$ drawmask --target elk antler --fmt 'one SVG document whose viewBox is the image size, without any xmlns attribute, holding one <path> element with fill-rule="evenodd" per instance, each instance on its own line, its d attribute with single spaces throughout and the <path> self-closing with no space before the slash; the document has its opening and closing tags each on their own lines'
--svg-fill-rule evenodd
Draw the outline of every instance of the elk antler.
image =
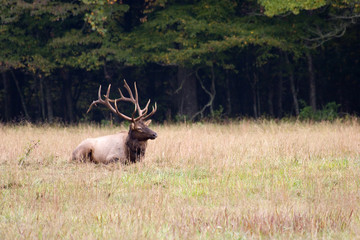
<svg viewBox="0 0 360 240">
<path fill-rule="evenodd" d="M 104 101 L 101 97 L 101 85 L 100 85 L 98 93 L 98 100 L 92 102 L 88 109 L 87 113 L 91 110 L 93 105 L 95 105 L 99 103 L 104 105 L 108 108 L 115 114 L 116 114 L 125 119 L 129 121 L 133 121 L 131 120 L 133 119 L 125 115 L 120 112 L 119 111 L 115 103 L 115 108 L 112 106 L 110 102 L 114 101 L 110 99 L 109 100 L 109 96 L 111 85 L 112 84 L 109 84 L 108 89 L 106 95 L 104 95 L 105 99 Z"/>
<path fill-rule="evenodd" d="M 129 97 L 124 97 L 124 96 L 120 89 L 118 89 L 121 97 L 117 99 L 113 100 L 109 98 L 110 88 L 111 88 L 111 84 L 109 84 L 108 89 L 106 95 L 104 95 L 105 99 L 104 101 L 101 97 L 101 86 L 99 87 L 98 96 L 98 100 L 92 102 L 87 112 L 87 113 L 91 110 L 92 106 L 97 104 L 99 103 L 104 105 L 112 111 L 113 113 L 118 115 L 126 120 L 134 122 L 138 121 L 141 119 L 145 120 L 151 116 L 156 112 L 157 108 L 157 106 L 155 102 L 155 107 L 152 107 L 152 112 L 147 115 L 146 114 L 148 110 L 148 107 L 150 103 L 150 98 L 145 107 L 145 108 L 141 109 L 138 100 L 138 93 L 136 85 L 136 83 L 134 83 L 135 93 L 135 99 L 130 88 L 126 81 L 124 79 L 124 86 L 128 92 L 129 93 Z M 131 118 L 125 115 L 118 110 L 117 103 L 119 101 L 125 101 L 133 103 L 135 105 L 134 110 L 134 111 Z M 138 111 L 139 116 L 135 119 L 134 116 L 137 109 Z M 111 103 L 114 103 L 114 108 Z"/>
</svg>

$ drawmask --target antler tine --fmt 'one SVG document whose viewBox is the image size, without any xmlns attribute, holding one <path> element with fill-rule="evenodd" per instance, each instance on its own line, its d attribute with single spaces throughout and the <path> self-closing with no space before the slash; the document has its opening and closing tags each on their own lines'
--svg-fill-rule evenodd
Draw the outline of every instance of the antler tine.
<svg viewBox="0 0 360 240">
<path fill-rule="evenodd" d="M 111 102 L 117 101 L 121 101 L 121 100 L 130 102 L 136 104 L 136 101 L 133 96 L 132 92 L 130 88 L 124 79 L 125 84 L 124 86 L 127 90 L 130 96 L 131 97 L 125 97 L 122 92 L 120 88 L 118 88 L 119 93 L 121 97 L 115 100 L 111 100 Z"/>
<path fill-rule="evenodd" d="M 109 99 L 110 90 L 111 86 L 111 84 L 109 84 L 106 95 L 104 95 L 105 99 Z M 100 91 L 99 93 L 99 99 L 100 97 Z"/>
<path fill-rule="evenodd" d="M 89 113 L 92 108 L 92 106 L 97 104 L 101 98 L 101 84 L 98 91 L 98 100 L 96 101 L 94 100 L 89 107 L 89 108 L 86 113 Z"/>
<path fill-rule="evenodd" d="M 115 100 L 114 99 L 115 110 L 116 108 L 116 113 L 123 118 L 129 121 L 133 121 L 134 118 L 133 117 L 131 118 L 121 113 L 118 109 L 117 104 L 117 100 L 119 99 Z"/>
<path fill-rule="evenodd" d="M 116 111 L 111 105 L 109 102 L 109 93 L 111 86 L 111 84 L 110 83 L 107 91 L 107 95 L 105 95 L 105 101 L 102 99 L 101 94 L 101 85 L 99 86 L 98 95 L 98 100 L 94 100 L 89 107 L 88 111 L 87 112 L 87 113 L 90 112 L 90 111 L 95 104 L 95 107 L 97 103 L 102 104 L 109 108 L 113 113 L 116 113 Z"/>
<path fill-rule="evenodd" d="M 92 108 L 92 106 L 98 104 L 98 103 L 101 104 L 105 105 L 108 109 L 115 114 L 120 115 L 118 116 L 122 117 L 127 120 L 132 121 L 132 118 L 130 118 L 127 116 L 119 112 L 119 111 L 116 104 L 117 100 L 115 100 L 109 99 L 110 90 L 111 88 L 111 84 L 109 84 L 106 94 L 105 96 L 104 94 L 105 100 L 102 99 L 101 94 L 101 85 L 100 85 L 98 93 L 98 100 L 92 102 L 87 112 L 88 113 Z M 115 108 L 112 106 L 110 102 L 114 102 L 115 106 Z"/>
<path fill-rule="evenodd" d="M 136 100 L 138 97 L 136 91 L 136 99 L 135 99 L 131 90 L 131 89 L 124 78 L 124 86 L 128 92 L 129 96 L 130 97 L 125 97 L 120 88 L 118 88 L 119 94 L 120 94 L 120 98 L 114 100 L 110 100 L 111 103 L 112 101 L 115 105 L 116 110 L 118 115 L 119 115 L 127 120 L 131 121 L 135 121 L 134 118 L 136 111 L 138 107 L 137 100 Z M 125 101 L 130 102 L 134 104 L 134 111 L 131 118 L 123 114 L 119 111 L 117 107 L 117 102 L 119 101 Z"/>
<path fill-rule="evenodd" d="M 146 105 L 142 110 L 139 104 L 138 95 L 138 93 L 136 83 L 136 82 L 134 83 L 135 93 L 136 103 L 137 105 L 139 117 L 138 117 L 134 120 L 138 120 L 142 118 L 148 111 L 148 107 L 150 103 L 151 100 L 149 99 Z"/>
<path fill-rule="evenodd" d="M 147 115 L 143 117 L 144 116 L 141 116 L 142 120 L 146 120 L 147 119 L 153 115 L 154 115 L 157 110 L 157 104 L 155 101 L 155 106 L 152 106 L 152 112 Z M 135 118 L 135 122 L 138 118 L 140 118 L 139 116 L 136 120 Z M 147 102 L 150 103 L 150 101 Z M 147 105 L 148 107 L 148 104 Z"/>
<path fill-rule="evenodd" d="M 129 94 L 131 99 L 134 100 L 136 100 L 134 98 L 131 90 L 125 79 L 124 80 L 124 86 L 127 90 Z M 134 83 L 135 87 L 135 91 L 136 89 L 136 83 Z"/>
<path fill-rule="evenodd" d="M 136 82 L 134 82 L 135 95 L 136 105 L 138 112 L 139 116 L 141 116 L 141 110 L 138 99 L 138 94 Z"/>
<path fill-rule="evenodd" d="M 136 82 L 134 82 L 134 86 L 135 92 L 134 112 L 132 113 L 132 117 L 133 121 L 137 121 L 134 118 L 136 111 L 137 109 L 138 111 L 140 116 L 141 112 L 139 111 L 141 111 L 138 100 L 138 93 L 137 89 Z M 134 100 L 134 98 L 131 90 L 125 79 L 124 80 L 124 85 L 125 87 L 128 91 L 131 99 Z"/>
<path fill-rule="evenodd" d="M 135 119 L 134 118 L 137 108 L 136 104 L 134 107 L 134 110 L 132 114 L 132 121 L 135 122 Z"/>
<path fill-rule="evenodd" d="M 134 120 L 138 120 L 144 115 L 144 109 L 141 109 L 139 103 L 138 92 L 136 82 L 134 82 L 135 99 L 130 87 L 124 78 L 124 86 L 128 92 L 130 97 L 124 97 L 124 96 L 119 88 L 119 92 L 121 96 L 122 97 L 116 100 L 122 100 L 126 101 L 131 102 L 135 105 L 135 109 L 132 115 Z M 139 116 L 138 118 L 134 119 L 134 116 L 137 109 Z M 146 113 L 147 111 L 147 110 L 145 111 Z"/>
<path fill-rule="evenodd" d="M 143 111 L 142 115 L 146 115 L 146 114 L 148 111 L 148 107 L 151 101 L 151 99 L 149 99 L 144 109 L 143 108 L 144 112 Z"/>
</svg>

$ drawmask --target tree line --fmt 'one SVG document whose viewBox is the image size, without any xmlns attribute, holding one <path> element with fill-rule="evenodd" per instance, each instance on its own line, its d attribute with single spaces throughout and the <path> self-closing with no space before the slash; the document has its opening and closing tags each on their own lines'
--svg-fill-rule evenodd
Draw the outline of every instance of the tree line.
<svg viewBox="0 0 360 240">
<path fill-rule="evenodd" d="M 158 111 L 153 118 L 158 121 L 169 121 L 250 117 L 256 118 L 265 116 L 273 118 L 294 117 L 325 119 L 344 114 L 357 115 L 360 109 L 359 81 L 360 71 L 360 29 L 357 23 L 360 16 L 360 2 L 356 0 L 320 0 L 316 1 L 298 0 L 279 1 L 267 0 L 100 0 L 0 0 L 0 47 L 0 69 L 2 80 L 0 84 L 0 119 L 4 122 L 25 120 L 35 122 L 60 122 L 99 121 L 112 118 L 108 112 L 97 109 L 86 115 L 86 111 L 93 99 L 97 99 L 97 90 L 100 84 L 105 88 L 112 83 L 111 97 L 118 98 L 116 89 L 123 86 L 123 79 L 137 83 L 141 104 L 145 105 L 148 99 L 158 103 Z M 123 112 L 132 112 L 134 106 L 120 105 Z"/>
</svg>

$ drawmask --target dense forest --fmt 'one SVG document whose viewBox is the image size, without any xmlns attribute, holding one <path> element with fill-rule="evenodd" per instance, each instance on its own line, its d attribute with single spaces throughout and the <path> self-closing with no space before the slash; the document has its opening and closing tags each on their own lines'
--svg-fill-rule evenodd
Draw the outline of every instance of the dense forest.
<svg viewBox="0 0 360 240">
<path fill-rule="evenodd" d="M 36 122 L 61 122 L 70 123 L 111 119 L 109 112 L 99 107 L 86 114 L 89 104 L 96 99 L 99 85 L 106 89 L 108 84 L 112 84 L 111 98 L 117 98 L 119 93 L 116 89 L 123 86 L 123 78 L 131 85 L 136 81 L 141 103 L 143 107 L 149 99 L 159 107 L 153 119 L 159 122 L 170 121 L 251 117 L 255 118 L 264 117 L 276 118 L 291 117 L 322 119 L 330 119 L 337 116 L 356 115 L 360 112 L 360 28 L 357 22 L 360 17 L 360 1 L 352 0 L 198 0 L 0 0 L 0 46 L 0 121 L 7 122 L 27 121 Z M 125 112 L 131 112 L 133 108 L 129 103 L 118 107 Z"/>
</svg>

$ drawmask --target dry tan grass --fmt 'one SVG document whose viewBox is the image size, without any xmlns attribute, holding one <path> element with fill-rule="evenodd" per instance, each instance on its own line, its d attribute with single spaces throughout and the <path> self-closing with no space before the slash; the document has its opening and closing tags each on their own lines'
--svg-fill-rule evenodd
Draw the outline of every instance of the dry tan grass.
<svg viewBox="0 0 360 240">
<path fill-rule="evenodd" d="M 205 124 L 158 126 L 152 128 L 159 133 L 159 138 L 150 142 L 144 162 L 127 166 L 116 164 L 104 165 L 69 163 L 68 159 L 72 150 L 85 138 L 105 135 L 126 129 L 122 126 L 118 128 L 86 126 L 72 127 L 0 126 L 0 194 L 0 239 L 191 239 L 292 238 L 320 239 L 325 238 L 341 239 L 356 238 L 360 233 L 359 211 L 360 185 L 360 126 L 357 120 L 342 123 L 319 123 L 313 124 L 240 121 L 225 125 Z"/>
</svg>

